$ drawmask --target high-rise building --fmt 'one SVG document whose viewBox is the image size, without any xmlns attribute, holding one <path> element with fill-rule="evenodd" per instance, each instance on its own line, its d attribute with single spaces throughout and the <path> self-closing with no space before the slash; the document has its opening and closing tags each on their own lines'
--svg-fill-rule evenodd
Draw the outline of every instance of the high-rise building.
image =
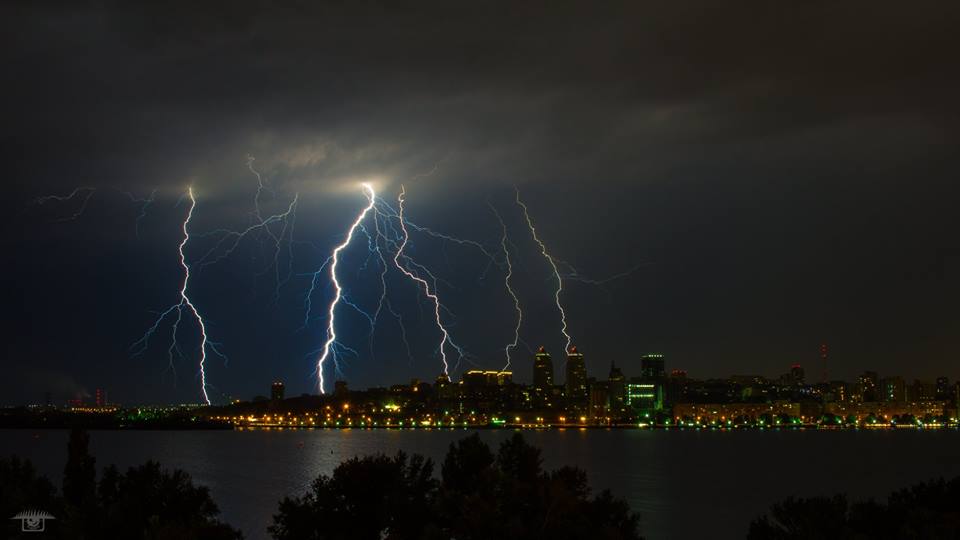
<svg viewBox="0 0 960 540">
<path fill-rule="evenodd" d="M 821 383 L 826 384 L 828 381 L 828 347 L 826 343 L 822 343 L 819 350 L 822 367 L 822 376 Z"/>
<path fill-rule="evenodd" d="M 603 422 L 610 416 L 610 403 L 609 384 L 605 382 L 592 381 L 589 385 L 589 394 L 588 415 L 592 422 L 599 423 Z"/>
<path fill-rule="evenodd" d="M 951 390 L 948 377 L 943 376 L 936 378 L 936 400 L 943 401 L 950 400 L 952 396 L 951 395 Z"/>
<path fill-rule="evenodd" d="M 584 358 L 583 354 L 578 352 L 577 348 L 574 345 L 568 352 L 566 367 L 566 377 L 565 381 L 567 399 L 574 402 L 586 402 L 588 398 L 587 376 Z"/>
<path fill-rule="evenodd" d="M 665 395 L 665 400 L 669 406 L 679 403 L 685 402 L 687 398 L 687 389 L 688 383 L 687 376 L 687 372 L 683 370 L 675 369 L 669 373 Z"/>
<path fill-rule="evenodd" d="M 463 374 L 462 379 L 463 384 L 467 386 L 505 386 L 512 383 L 512 372 L 508 371 L 485 370 L 469 370 Z"/>
<path fill-rule="evenodd" d="M 620 368 L 616 367 L 614 362 L 611 360 L 611 366 L 608 378 L 608 395 L 610 414 L 616 418 L 622 418 L 626 410 L 625 404 L 626 396 L 625 378 Z"/>
<path fill-rule="evenodd" d="M 881 393 L 879 376 L 877 372 L 869 371 L 865 371 L 859 378 L 859 392 L 862 402 L 874 402 L 883 401 Z"/>
<path fill-rule="evenodd" d="M 284 400 L 284 393 L 285 395 L 284 384 L 278 381 L 271 384 L 271 401 L 278 402 Z"/>
<path fill-rule="evenodd" d="M 895 376 L 893 377 L 885 378 L 882 385 L 883 389 L 883 401 L 888 402 L 903 402 L 908 401 L 907 390 L 907 386 L 902 377 Z"/>
<path fill-rule="evenodd" d="M 663 354 L 646 354 L 641 357 L 641 378 L 648 380 L 657 380 L 665 378 L 665 362 Z"/>
<path fill-rule="evenodd" d="M 625 404 L 634 414 L 638 418 L 642 420 L 649 420 L 658 412 L 663 411 L 663 385 L 654 381 L 640 378 L 630 380 L 630 382 L 625 386 Z"/>
<path fill-rule="evenodd" d="M 632 378 L 625 388 L 624 404 L 633 412 L 634 416 L 642 420 L 654 418 L 654 414 L 663 410 L 666 381 L 665 363 L 663 354 L 646 354 L 641 357 L 641 377 Z"/>
<path fill-rule="evenodd" d="M 455 398 L 457 394 L 457 385 L 452 385 L 449 376 L 445 373 L 440 373 L 435 380 L 435 389 L 437 394 L 441 400 L 451 400 Z"/>
<path fill-rule="evenodd" d="M 794 384 L 800 385 L 804 383 L 805 375 L 804 370 L 800 364 L 792 364 L 790 371 L 790 375 L 792 380 Z"/>
<path fill-rule="evenodd" d="M 937 396 L 937 387 L 935 383 L 918 380 L 914 380 L 913 384 L 908 389 L 907 394 L 909 401 L 916 402 L 927 402 L 936 400 Z"/>
<path fill-rule="evenodd" d="M 104 407 L 106 404 L 106 393 L 102 389 L 98 388 L 95 391 L 95 407 Z"/>
<path fill-rule="evenodd" d="M 533 385 L 534 389 L 543 392 L 550 390 L 553 385 L 553 379 L 554 375 L 552 359 L 549 353 L 546 352 L 545 347 L 541 346 L 535 355 L 533 365 Z"/>
<path fill-rule="evenodd" d="M 842 381 L 832 381 L 825 386 L 829 389 L 824 396 L 824 402 L 838 402 L 845 403 L 853 400 L 851 388 L 849 383 Z"/>
</svg>

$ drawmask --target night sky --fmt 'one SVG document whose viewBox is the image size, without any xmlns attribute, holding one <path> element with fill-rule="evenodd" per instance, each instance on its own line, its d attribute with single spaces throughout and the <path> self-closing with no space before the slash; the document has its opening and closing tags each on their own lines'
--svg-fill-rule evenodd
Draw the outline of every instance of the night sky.
<svg viewBox="0 0 960 540">
<path fill-rule="evenodd" d="M 178 334 L 183 356 L 169 366 L 170 320 L 159 328 L 147 351 L 134 358 L 130 349 L 163 309 L 177 302 L 182 277 L 177 250 L 189 202 L 181 198 L 191 184 L 198 199 L 185 252 L 189 264 L 215 246 L 217 230 L 249 227 L 258 181 L 247 167 L 249 155 L 271 189 L 260 198 L 264 215 L 283 212 L 298 193 L 293 243 L 283 240 L 276 270 L 268 236 L 251 236 L 226 258 L 194 274 L 188 292 L 229 361 L 211 357 L 207 373 L 213 401 L 268 393 L 271 380 L 284 380 L 290 395 L 316 391 L 314 352 L 326 338 L 323 311 L 333 293 L 323 273 L 313 298 L 315 317 L 304 327 L 304 300 L 312 277 L 367 202 L 357 183 L 369 179 L 392 206 L 403 183 L 408 218 L 420 225 L 500 250 L 500 226 L 487 203 L 503 215 L 513 247 L 515 280 L 525 317 L 520 336 L 529 347 L 547 346 L 561 374 L 563 345 L 550 268 L 531 239 L 513 195 L 516 185 L 548 250 L 590 280 L 628 274 L 600 285 L 567 279 L 562 297 L 574 343 L 585 353 L 590 376 L 605 377 L 612 360 L 637 375 L 640 354 L 656 351 L 697 379 L 747 373 L 776 376 L 798 361 L 819 381 L 818 344 L 829 343 L 830 378 L 852 378 L 865 369 L 915 378 L 960 377 L 960 190 L 959 5 L 955 2 L 707 2 L 554 3 L 442 2 L 400 8 L 369 2 L 168 2 L 149 8 L 124 2 L 5 2 L 0 8 L 2 89 L 3 248 L 6 319 L 0 403 L 40 402 L 47 391 L 58 401 L 101 388 L 125 404 L 199 401 L 197 325 L 185 315 Z M 436 274 L 452 337 L 475 357 L 458 367 L 501 368 L 514 323 L 513 302 L 503 288 L 504 271 L 476 249 L 411 232 L 410 255 Z M 406 353 L 395 318 L 382 315 L 371 345 L 367 319 L 343 304 L 337 310 L 338 337 L 359 354 L 342 358 L 343 377 L 355 388 L 434 378 L 441 368 L 430 304 L 395 270 L 387 276 L 390 301 L 406 322 L 412 357 Z M 351 302 L 371 310 L 379 297 L 379 271 L 361 235 L 344 252 L 339 274 Z M 96 188 L 81 213 L 83 198 L 37 204 L 37 197 L 68 194 L 80 185 Z M 530 382 L 529 349 L 523 344 L 515 351 L 515 380 Z M 141 203 L 154 189 L 157 194 L 140 221 Z"/>
</svg>

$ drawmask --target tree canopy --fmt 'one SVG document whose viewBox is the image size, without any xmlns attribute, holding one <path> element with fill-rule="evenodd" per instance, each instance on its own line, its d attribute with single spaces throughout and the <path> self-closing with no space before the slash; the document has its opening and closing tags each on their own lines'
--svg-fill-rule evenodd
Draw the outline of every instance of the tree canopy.
<svg viewBox="0 0 960 540">
<path fill-rule="evenodd" d="M 206 487 L 195 486 L 187 473 L 181 470 L 165 470 L 157 463 L 151 461 L 122 473 L 113 465 L 106 467 L 98 480 L 93 456 L 89 453 L 89 436 L 83 430 L 72 430 L 68 445 L 68 457 L 64 472 L 61 496 L 49 480 L 38 475 L 29 461 L 15 457 L 0 459 L 0 512 L 7 517 L 26 509 L 42 510 L 57 516 L 49 524 L 42 538 L 84 539 L 203 540 L 234 540 L 243 538 L 240 532 L 216 519 L 219 512 Z M 19 538 L 12 522 L 0 532 L 0 539 Z"/>
<path fill-rule="evenodd" d="M 768 512 L 754 521 L 750 526 L 748 538 L 752 540 L 834 539 L 960 539 L 960 477 L 949 481 L 941 479 L 923 483 L 891 493 L 885 503 L 871 500 L 849 503 L 845 495 L 835 495 L 831 497 L 789 498 L 773 505 Z"/>
<path fill-rule="evenodd" d="M 517 433 L 502 443 L 496 454 L 475 434 L 451 445 L 442 464 L 439 481 L 433 478 L 433 461 L 417 455 L 409 457 L 401 451 L 392 457 L 377 455 L 351 459 L 337 467 L 330 476 L 322 475 L 313 482 L 310 491 L 298 497 L 283 499 L 268 531 L 278 540 L 402 539 L 525 539 L 534 538 L 569 539 L 587 538 L 606 539 L 639 539 L 639 516 L 631 512 L 627 504 L 606 491 L 592 497 L 585 473 L 580 469 L 565 467 L 551 471 L 543 471 L 540 450 L 527 442 Z"/>
</svg>

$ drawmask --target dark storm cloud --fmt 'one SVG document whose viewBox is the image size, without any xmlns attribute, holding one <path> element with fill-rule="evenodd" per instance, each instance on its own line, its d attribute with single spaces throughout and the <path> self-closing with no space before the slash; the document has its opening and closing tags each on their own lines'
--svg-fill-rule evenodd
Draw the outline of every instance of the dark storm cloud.
<svg viewBox="0 0 960 540">
<path fill-rule="evenodd" d="M 599 276 L 650 262 L 632 278 L 614 283 L 616 302 L 576 284 L 569 291 L 574 332 L 596 356 L 606 358 L 639 333 L 640 347 L 662 349 L 691 371 L 720 376 L 730 371 L 774 372 L 829 339 L 846 358 L 843 376 L 869 365 L 910 375 L 896 361 L 916 349 L 924 376 L 943 370 L 957 351 L 952 305 L 958 298 L 955 197 L 959 77 L 954 65 L 959 8 L 954 2 L 701 2 L 606 3 L 429 3 L 407 8 L 371 2 L 239 2 L 167 3 L 146 7 L 128 3 L 9 3 L 2 7 L 4 86 L 3 161 L 17 207 L 37 195 L 92 184 L 142 192 L 161 185 L 174 196 L 188 180 L 226 201 L 250 200 L 244 162 L 250 153 L 288 196 L 297 190 L 319 201 L 345 180 L 375 176 L 396 183 L 435 169 L 437 173 L 418 180 L 417 203 L 425 221 L 448 219 L 451 211 L 520 183 L 557 255 Z M 484 240 L 496 235 L 496 228 L 480 220 L 457 231 Z M 12 250 L 31 245 L 28 232 L 14 225 Z M 211 228 L 235 206 L 225 203 L 221 214 L 206 214 Z M 318 239 L 340 234 L 323 221 Z"/>
<path fill-rule="evenodd" d="M 153 9 L 123 4 L 46 9 L 18 5 L 6 19 L 15 45 L 7 49 L 14 68 L 8 103 L 19 127 L 18 140 L 60 141 L 66 152 L 137 156 L 129 168 L 165 155 L 180 169 L 183 162 L 204 162 L 238 146 L 254 146 L 257 136 L 271 135 L 270 153 L 305 139 L 333 141 L 353 151 L 370 146 L 394 145 L 398 155 L 462 153 L 488 157 L 490 167 L 506 158 L 507 172 L 528 175 L 544 167 L 521 162 L 582 162 L 582 154 L 609 154 L 626 159 L 640 153 L 656 157 L 659 147 L 763 137 L 868 117 L 925 116 L 927 137 L 954 129 L 956 76 L 948 61 L 957 7 L 947 3 L 929 3 L 906 10 L 896 3 L 719 4 L 715 2 L 592 7 L 570 4 L 438 4 L 417 9 L 390 8 L 370 3 L 312 3 L 278 8 L 258 3 L 160 4 Z"/>
</svg>

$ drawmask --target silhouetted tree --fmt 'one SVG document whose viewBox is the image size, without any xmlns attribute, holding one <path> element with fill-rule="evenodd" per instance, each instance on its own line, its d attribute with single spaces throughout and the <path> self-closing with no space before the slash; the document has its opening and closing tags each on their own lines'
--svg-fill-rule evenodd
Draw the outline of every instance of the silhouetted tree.
<svg viewBox="0 0 960 540">
<path fill-rule="evenodd" d="M 352 459 L 339 465 L 330 476 L 322 475 L 314 482 L 310 491 L 300 498 L 284 498 L 269 530 L 277 540 L 412 538 L 503 539 L 554 538 L 562 540 L 580 538 L 637 539 L 638 518 L 622 500 L 614 499 L 607 491 L 591 500 L 585 472 L 568 466 L 549 473 L 542 471 L 540 450 L 526 443 L 519 433 L 502 443 L 496 457 L 477 434 L 451 445 L 441 467 L 441 483 L 431 479 L 432 468 L 429 461 L 417 456 L 409 460 L 400 452 L 394 459 L 381 455 Z"/>
<path fill-rule="evenodd" d="M 106 467 L 99 483 L 96 478 L 95 461 L 88 451 L 89 436 L 81 430 L 74 430 L 70 435 L 67 464 L 64 470 L 63 487 L 64 496 L 59 498 L 53 485 L 45 478 L 37 476 L 30 462 L 17 459 L 0 460 L 0 515 L 7 517 L 27 508 L 53 513 L 57 518 L 44 534 L 43 538 L 82 539 L 193 540 L 237 540 L 242 538 L 240 532 L 216 520 L 218 510 L 205 487 L 194 486 L 188 474 L 180 470 L 166 471 L 153 461 L 120 474 L 113 465 Z"/>
<path fill-rule="evenodd" d="M 463 492 L 476 489 L 479 485 L 487 484 L 490 479 L 484 478 L 491 473 L 494 462 L 494 456 L 489 447 L 480 439 L 479 434 L 475 433 L 470 436 L 450 445 L 441 469 L 441 474 L 444 487 L 449 490 Z"/>
<path fill-rule="evenodd" d="M 181 470 L 165 471 L 158 463 L 150 461 L 143 465 L 131 468 L 123 475 L 118 474 L 114 467 L 107 467 L 99 486 L 98 495 L 103 518 L 99 538 L 126 538 L 204 540 L 237 539 L 243 537 L 239 532 L 215 519 L 219 511 L 209 494 L 208 488 L 194 485 L 189 475 Z"/>
<path fill-rule="evenodd" d="M 960 476 L 948 482 L 941 479 L 919 484 L 893 493 L 889 496 L 886 509 L 889 530 L 895 531 L 897 538 L 960 538 Z"/>
<path fill-rule="evenodd" d="M 783 539 L 899 539 L 960 539 L 960 477 L 948 482 L 941 480 L 923 483 L 892 493 L 885 504 L 869 501 L 848 505 L 845 497 L 841 495 L 803 499 L 790 498 L 772 506 L 768 514 L 762 516 L 751 524 L 748 536 L 750 540 Z"/>
<path fill-rule="evenodd" d="M 811 539 L 816 538 L 841 538 L 846 525 L 847 503 L 845 496 L 838 495 L 833 497 L 797 498 L 791 497 L 773 505 L 769 511 L 769 516 L 765 515 L 751 524 L 748 538 L 786 539 L 791 538 Z"/>
<path fill-rule="evenodd" d="M 284 498 L 280 504 L 280 511 L 269 530 L 275 538 L 287 540 L 342 539 L 420 538 L 431 516 L 429 512 L 437 482 L 432 478 L 433 466 L 432 461 L 416 455 L 409 459 L 402 451 L 392 458 L 382 455 L 350 459 L 337 467 L 332 476 L 321 475 L 313 483 L 309 492 L 298 498 Z"/>
<path fill-rule="evenodd" d="M 587 524 L 567 538 L 582 538 L 589 537 L 595 539 L 610 540 L 639 538 L 637 531 L 639 524 L 639 515 L 630 511 L 628 504 L 623 499 L 615 498 L 609 490 L 604 490 L 587 505 Z"/>
<path fill-rule="evenodd" d="M 93 501 L 96 488 L 96 477 L 95 458 L 89 454 L 89 436 L 87 432 L 81 429 L 73 428 L 70 433 L 68 444 L 68 456 L 64 471 L 62 486 L 64 499 L 68 504 L 78 507 Z"/>
<path fill-rule="evenodd" d="M 519 432 L 515 432 L 512 437 L 502 443 L 497 456 L 497 464 L 501 472 L 511 478 L 521 482 L 533 482 L 541 473 L 542 459 L 540 449 L 526 443 L 523 437 Z"/>
<path fill-rule="evenodd" d="M 56 490 L 54 486 L 47 478 L 37 475 L 35 468 L 29 460 L 24 460 L 14 456 L 8 458 L 0 459 L 0 519 L 4 520 L 3 525 L 0 529 L 0 539 L 11 538 L 12 527 L 14 523 L 5 519 L 25 510 L 37 510 L 49 512 L 59 512 L 62 505 L 56 494 Z"/>
<path fill-rule="evenodd" d="M 470 530 L 479 535 L 487 534 L 492 537 L 496 533 L 492 529 L 498 516 L 497 496 L 496 492 L 498 471 L 495 467 L 495 458 L 488 445 L 481 440 L 478 434 L 474 434 L 450 445 L 441 469 L 442 482 L 439 492 L 435 495 L 437 511 L 442 518 L 442 522 L 459 524 L 461 528 Z"/>
</svg>

